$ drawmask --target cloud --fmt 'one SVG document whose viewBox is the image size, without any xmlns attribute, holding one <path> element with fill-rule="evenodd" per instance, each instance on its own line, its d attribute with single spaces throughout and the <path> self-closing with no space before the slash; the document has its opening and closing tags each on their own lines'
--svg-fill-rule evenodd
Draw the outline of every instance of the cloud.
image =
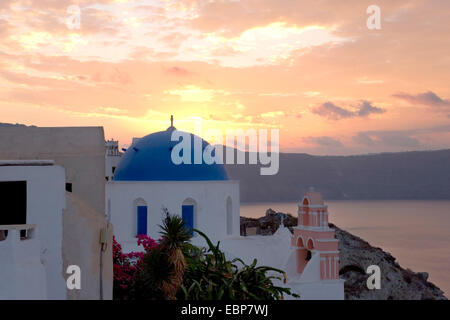
<svg viewBox="0 0 450 320">
<path fill-rule="evenodd" d="M 173 32 L 162 36 L 157 40 L 160 42 L 168 48 L 174 50 L 178 50 L 181 44 L 181 43 L 189 38 L 189 35 L 178 32 Z M 153 34 L 149 34 L 149 36 L 154 36 Z"/>
<path fill-rule="evenodd" d="M 200 45 L 206 49 L 205 52 L 210 58 L 215 57 L 225 66 L 231 65 L 233 66 L 274 65 L 288 61 L 295 55 L 301 55 L 301 52 L 306 52 L 312 47 L 327 45 L 335 45 L 344 43 L 351 40 L 334 35 L 331 29 L 316 25 L 311 25 L 303 27 L 275 21 L 266 25 L 249 28 L 237 36 L 231 37 L 227 37 L 220 33 L 208 33 L 203 37 L 203 41 Z"/>
<path fill-rule="evenodd" d="M 55 36 L 61 36 L 68 35 L 74 32 L 78 34 L 89 35 L 98 34 L 117 35 L 123 26 L 123 21 L 120 21 L 115 14 L 108 10 L 97 9 L 90 6 L 92 4 L 88 1 L 84 4 L 79 2 L 74 4 L 73 1 L 51 1 L 51 3 L 46 1 L 29 1 L 27 5 L 17 6 L 8 10 L 8 17 L 12 24 L 23 31 L 25 29 L 36 31 L 49 33 Z M 72 5 L 80 5 L 80 28 L 72 29 L 67 26 L 68 18 L 75 13 L 66 10 Z"/>
<path fill-rule="evenodd" d="M 285 113 L 286 112 L 278 110 L 280 111 L 272 111 L 260 114 L 261 118 L 273 118 L 285 116 Z"/>
<path fill-rule="evenodd" d="M 317 107 L 312 110 L 312 112 L 321 116 L 334 120 L 336 120 L 344 118 L 348 118 L 353 116 L 352 112 L 346 109 L 340 107 L 336 105 L 331 102 L 326 102 Z"/>
<path fill-rule="evenodd" d="M 415 148 L 421 145 L 419 140 L 415 136 L 414 138 L 414 133 L 407 131 L 367 131 L 365 132 L 360 132 L 352 138 L 356 143 L 370 147 L 379 145 L 396 147 L 400 147 Z"/>
<path fill-rule="evenodd" d="M 9 22 L 3 19 L 0 19 L 0 37 L 4 37 L 5 38 L 11 34 L 11 26 Z"/>
<path fill-rule="evenodd" d="M 149 61 L 167 58 L 173 57 L 174 53 L 169 52 L 165 51 L 158 51 L 152 48 L 150 48 L 143 46 L 136 46 L 131 52 L 128 57 L 133 60 L 140 61 Z"/>
<path fill-rule="evenodd" d="M 360 13 L 364 14 L 368 4 L 357 0 L 347 1 L 345 6 L 344 4 L 337 6 L 327 1 L 291 1 L 269 0 L 250 0 L 242 1 L 230 0 L 212 1 L 196 0 L 197 8 L 196 16 L 190 20 L 192 26 L 205 32 L 213 32 L 219 30 L 227 34 L 236 35 L 250 28 L 263 25 L 274 21 L 281 18 L 290 23 L 295 23 L 301 26 L 312 24 L 333 26 L 343 24 L 348 21 L 354 21 L 360 23 Z M 400 5 L 390 2 L 383 3 L 383 8 L 388 12 L 394 7 Z M 323 10 L 327 5 L 329 10 Z M 193 0 L 185 0 L 189 3 Z M 230 23 L 231 16 L 233 23 Z"/>
<path fill-rule="evenodd" d="M 435 93 L 431 91 L 426 91 L 428 92 L 421 93 L 414 95 L 403 93 L 394 94 L 393 96 L 408 102 L 414 104 L 424 105 L 432 107 L 450 107 L 450 99 L 444 99 L 440 97 Z"/>
<path fill-rule="evenodd" d="M 310 137 L 306 137 L 302 138 L 302 141 L 308 144 L 313 144 L 318 146 L 329 147 L 343 147 L 342 143 L 338 140 L 328 136 L 311 137 L 310 135 Z"/>
<path fill-rule="evenodd" d="M 187 76 L 191 74 L 191 72 L 186 69 L 176 66 L 172 66 L 174 67 L 167 68 L 166 71 L 167 74 L 178 76 Z"/>
<path fill-rule="evenodd" d="M 375 142 L 368 133 L 364 132 L 359 132 L 353 137 L 354 143 L 355 141 L 358 145 L 359 144 L 367 146 L 373 146 L 376 144 Z"/>
<path fill-rule="evenodd" d="M 356 82 L 360 84 L 364 84 L 368 85 L 373 84 L 380 84 L 385 82 L 383 80 L 371 79 L 367 77 L 361 77 L 357 79 L 356 78 Z"/>
<path fill-rule="evenodd" d="M 384 111 L 386 110 L 373 106 L 370 102 L 366 101 L 362 101 L 359 107 L 360 108 L 357 114 L 359 117 L 363 117 L 367 116 L 371 114 L 378 114 L 386 112 Z"/>
<path fill-rule="evenodd" d="M 129 111 L 128 110 L 114 107 L 108 107 L 101 106 L 94 108 L 92 111 L 92 113 L 106 114 L 125 114 Z"/>
<path fill-rule="evenodd" d="M 317 107 L 312 110 L 312 112 L 326 118 L 333 120 L 337 120 L 346 118 L 359 117 L 365 117 L 375 113 L 376 114 L 384 113 L 385 111 L 384 109 L 373 106 L 371 102 L 364 100 L 357 106 L 358 110 L 354 111 L 349 109 L 338 106 L 331 102 L 324 103 Z"/>
</svg>

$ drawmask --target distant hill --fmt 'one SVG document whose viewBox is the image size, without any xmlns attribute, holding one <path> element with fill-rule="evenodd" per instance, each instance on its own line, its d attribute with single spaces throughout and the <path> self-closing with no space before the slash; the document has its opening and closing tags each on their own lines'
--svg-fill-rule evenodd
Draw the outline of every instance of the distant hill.
<svg viewBox="0 0 450 320">
<path fill-rule="evenodd" d="M 353 200 L 386 199 L 450 199 L 450 149 L 448 150 L 408 152 L 349 156 L 314 156 L 306 154 L 300 154 L 284 153 L 280 154 L 280 167 L 277 175 L 269 176 L 261 176 L 259 172 L 260 165 L 225 165 L 230 179 L 240 180 L 241 202 L 270 202 L 293 201 L 298 200 L 312 185 L 318 191 L 322 192 L 325 199 L 349 199 Z"/>
</svg>

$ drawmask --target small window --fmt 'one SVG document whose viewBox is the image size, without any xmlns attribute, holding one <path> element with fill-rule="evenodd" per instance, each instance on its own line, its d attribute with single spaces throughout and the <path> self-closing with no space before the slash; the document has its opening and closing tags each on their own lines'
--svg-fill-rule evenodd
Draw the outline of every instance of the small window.
<svg viewBox="0 0 450 320">
<path fill-rule="evenodd" d="M 194 205 L 182 205 L 182 220 L 184 221 L 186 229 L 187 228 L 192 237 L 193 234 L 194 222 Z"/>
<path fill-rule="evenodd" d="M 231 197 L 228 197 L 226 203 L 226 221 L 227 231 L 227 235 L 232 235 L 233 233 L 232 224 L 233 226 L 232 208 L 232 202 Z"/>
<path fill-rule="evenodd" d="M 133 201 L 134 213 L 133 231 L 134 236 L 144 235 L 148 235 L 148 227 L 149 213 L 149 209 L 148 205 L 145 200 L 141 198 L 138 198 Z"/>
<path fill-rule="evenodd" d="M 195 200 L 191 198 L 188 198 L 183 201 L 181 210 L 182 212 L 182 220 L 183 220 L 191 235 L 192 236 L 194 236 L 193 229 L 197 227 L 197 206 Z"/>
<path fill-rule="evenodd" d="M 0 225 L 5 225 L 26 224 L 27 210 L 27 181 L 0 181 L 0 197 L 1 201 L 0 218 Z"/>
<path fill-rule="evenodd" d="M 65 190 L 68 192 L 72 192 L 72 183 L 66 183 L 65 186 Z"/>
<path fill-rule="evenodd" d="M 137 235 L 147 235 L 147 206 L 137 206 Z"/>
</svg>

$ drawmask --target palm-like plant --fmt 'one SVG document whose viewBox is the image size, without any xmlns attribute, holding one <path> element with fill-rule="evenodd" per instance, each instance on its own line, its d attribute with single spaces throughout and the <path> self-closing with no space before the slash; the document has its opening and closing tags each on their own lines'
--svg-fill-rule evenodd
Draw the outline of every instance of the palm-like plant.
<svg viewBox="0 0 450 320">
<path fill-rule="evenodd" d="M 183 276 L 186 269 L 186 260 L 182 250 L 191 237 L 190 231 L 185 225 L 184 221 L 178 216 L 170 215 L 166 209 L 163 209 L 165 216 L 160 232 L 162 236 L 160 244 L 162 250 L 167 252 L 168 261 L 171 270 L 166 280 L 161 281 L 160 288 L 167 299 L 174 299 L 183 282 Z"/>
</svg>

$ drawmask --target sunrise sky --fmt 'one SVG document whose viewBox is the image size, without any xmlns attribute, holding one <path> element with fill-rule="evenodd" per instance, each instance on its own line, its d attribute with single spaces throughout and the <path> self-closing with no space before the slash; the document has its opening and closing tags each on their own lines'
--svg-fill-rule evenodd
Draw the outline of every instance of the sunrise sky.
<svg viewBox="0 0 450 320">
<path fill-rule="evenodd" d="M 322 1 L 278 0 L 185 0 L 169 1 L 85 0 L 0 0 L 0 122 L 42 126 L 104 126 L 106 138 L 118 139 L 124 147 L 134 138 L 169 127 L 170 114 L 174 115 L 176 128 L 188 130 L 192 119 L 202 119 L 203 128 L 256 128 L 279 128 L 281 151 L 317 154 L 349 154 L 450 148 L 450 0 L 377 1 L 351 0 Z M 381 30 L 369 30 L 366 25 L 368 5 L 377 4 L 381 10 Z M 71 5 L 78 5 L 81 11 L 79 28 L 70 23 Z"/>
</svg>

